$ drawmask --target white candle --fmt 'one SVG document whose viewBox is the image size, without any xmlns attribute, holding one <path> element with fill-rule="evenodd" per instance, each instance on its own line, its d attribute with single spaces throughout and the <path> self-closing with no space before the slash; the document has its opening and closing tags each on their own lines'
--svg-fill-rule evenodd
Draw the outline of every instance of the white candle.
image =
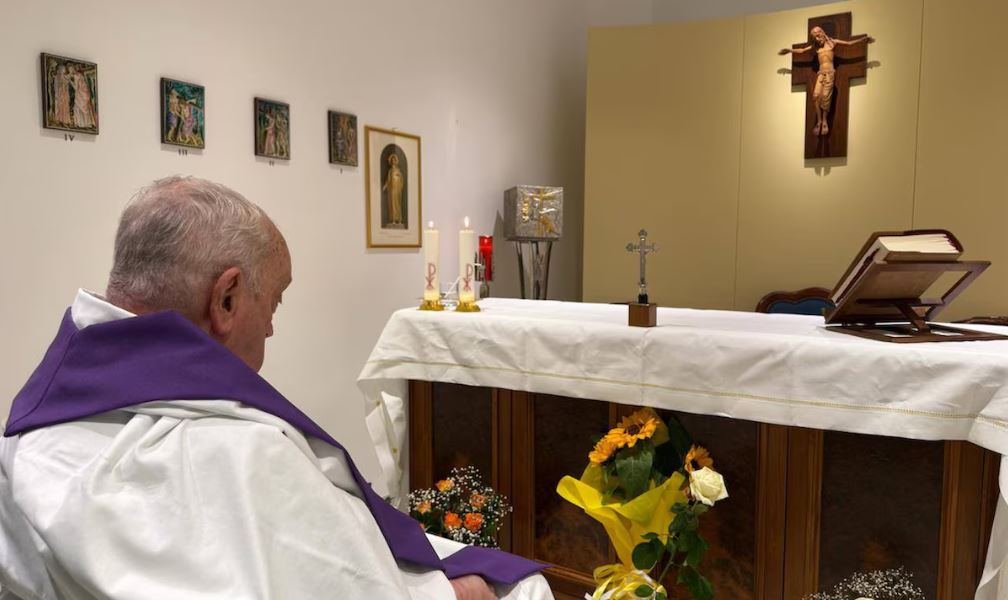
<svg viewBox="0 0 1008 600">
<path fill-rule="evenodd" d="M 439 231 L 434 228 L 434 222 L 430 221 L 427 229 L 423 231 L 424 265 L 424 288 L 423 299 L 426 301 L 438 301 L 440 297 L 439 275 L 438 271 L 439 267 Z"/>
<path fill-rule="evenodd" d="M 465 216 L 463 229 L 459 231 L 459 273 L 458 298 L 460 303 L 470 303 L 475 301 L 475 269 L 474 264 L 476 249 L 476 236 L 473 230 L 469 228 L 470 224 L 469 218 Z"/>
</svg>

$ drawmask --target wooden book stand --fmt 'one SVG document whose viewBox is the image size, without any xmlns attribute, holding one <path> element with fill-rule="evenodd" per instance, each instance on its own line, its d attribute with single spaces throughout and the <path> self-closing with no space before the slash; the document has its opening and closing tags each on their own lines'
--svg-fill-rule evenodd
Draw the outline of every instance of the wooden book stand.
<svg viewBox="0 0 1008 600">
<path fill-rule="evenodd" d="M 956 328 L 928 323 L 982 273 L 990 265 L 989 261 L 908 262 L 871 263 L 836 303 L 836 307 L 824 315 L 828 330 L 886 342 L 903 343 L 964 341 L 1008 339 L 1005 335 Z M 887 297 L 879 292 L 888 289 L 915 289 L 914 281 L 935 281 L 943 272 L 963 272 L 962 276 L 938 299 L 923 299 L 919 297 Z M 918 295 L 926 292 L 929 285 L 917 291 Z"/>
</svg>

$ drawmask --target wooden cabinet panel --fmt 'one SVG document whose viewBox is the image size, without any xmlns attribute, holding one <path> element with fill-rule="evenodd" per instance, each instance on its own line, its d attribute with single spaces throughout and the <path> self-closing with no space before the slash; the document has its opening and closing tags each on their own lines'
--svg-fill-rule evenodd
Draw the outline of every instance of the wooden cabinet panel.
<svg viewBox="0 0 1008 600">
<path fill-rule="evenodd" d="M 432 406 L 433 474 L 435 481 L 447 476 L 451 468 L 471 465 L 477 467 L 488 482 L 493 478 L 493 394 L 491 389 L 444 383 L 433 383 L 434 402 Z"/>
<path fill-rule="evenodd" d="M 715 461 L 714 468 L 724 476 L 730 496 L 701 518 L 700 534 L 711 544 L 700 571 L 714 584 L 716 597 L 749 600 L 755 598 L 756 515 L 758 473 L 758 424 L 753 422 L 705 415 L 675 413 L 696 444 L 706 447 Z M 671 579 L 665 582 L 671 598 L 691 599 L 689 594 Z M 667 419 L 669 411 L 659 411 L 662 417 Z"/>
<path fill-rule="evenodd" d="M 579 476 L 587 463 L 587 456 L 592 444 L 592 436 L 605 431 L 609 424 L 609 409 L 606 403 L 535 394 L 533 398 L 534 455 L 534 558 L 562 566 L 590 577 L 595 567 L 615 561 L 610 556 L 608 537 L 601 525 L 589 517 L 580 509 L 562 499 L 556 492 L 556 485 L 564 475 Z"/>
<path fill-rule="evenodd" d="M 997 498 L 999 456 L 966 442 L 928 442 L 763 424 L 712 416 L 676 413 L 696 442 L 710 449 L 716 469 L 724 475 L 731 496 L 703 518 L 702 532 L 711 545 L 702 569 L 715 585 L 717 597 L 738 600 L 799 600 L 859 571 L 906 565 L 930 599 L 955 600 L 972 596 L 982 570 Z M 545 573 L 558 599 L 579 598 L 592 589 L 591 571 L 616 559 L 601 526 L 555 494 L 556 484 L 565 475 L 580 475 L 593 438 L 637 407 L 625 405 L 496 389 L 414 381 L 410 383 L 410 488 L 429 487 L 453 466 L 476 465 L 497 490 L 509 497 L 515 510 L 499 537 L 501 548 L 557 565 Z M 671 598 L 688 598 L 670 584 Z"/>
<path fill-rule="evenodd" d="M 937 576 L 943 485 L 944 443 L 828 431 L 824 433 L 818 589 L 827 590 L 856 572 L 890 569 L 905 566 L 928 598 L 937 598 Z"/>
</svg>

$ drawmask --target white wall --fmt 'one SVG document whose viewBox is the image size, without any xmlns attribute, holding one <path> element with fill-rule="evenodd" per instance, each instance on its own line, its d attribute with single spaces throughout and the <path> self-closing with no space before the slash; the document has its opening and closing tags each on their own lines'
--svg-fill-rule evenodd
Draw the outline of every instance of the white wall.
<svg viewBox="0 0 1008 600">
<path fill-rule="evenodd" d="M 367 123 L 423 136 L 423 218 L 436 221 L 447 235 L 468 214 L 479 232 L 492 230 L 504 189 L 520 182 L 564 185 L 567 212 L 565 238 L 555 250 L 550 297 L 576 300 L 580 291 L 584 132 L 585 44 L 587 26 L 650 22 L 652 1 L 550 0 L 301 1 L 296 3 L 179 0 L 168 5 L 124 0 L 80 3 L 35 1 L 5 3 L 0 12 L 0 113 L 5 117 L 0 148 L 0 268 L 5 334 L 0 349 L 0 413 L 7 414 L 9 403 L 40 358 L 77 286 L 104 290 L 117 216 L 137 187 L 171 173 L 193 174 L 228 184 L 263 206 L 285 233 L 293 255 L 294 281 L 275 320 L 276 336 L 269 341 L 264 375 L 353 451 L 366 474 L 378 471 L 363 424 L 363 411 L 354 381 L 390 312 L 415 303 L 421 289 L 419 252 L 365 249 L 363 168 L 340 168 L 327 164 L 326 109 L 356 112 L 362 130 Z M 39 53 L 43 51 L 94 61 L 99 64 L 100 136 L 64 141 L 64 134 L 40 128 Z M 184 156 L 159 143 L 157 82 L 162 75 L 199 83 L 207 88 L 207 149 Z M 252 154 L 251 106 L 256 95 L 291 103 L 293 161 L 272 166 Z M 497 295 L 514 295 L 517 287 L 513 250 L 499 238 Z M 454 243 L 442 244 L 443 264 L 456 264 Z"/>
</svg>

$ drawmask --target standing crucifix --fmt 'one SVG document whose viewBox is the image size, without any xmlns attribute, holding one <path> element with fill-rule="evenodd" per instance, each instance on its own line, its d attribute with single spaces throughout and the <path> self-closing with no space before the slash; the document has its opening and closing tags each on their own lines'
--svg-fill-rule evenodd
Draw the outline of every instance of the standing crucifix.
<svg viewBox="0 0 1008 600">
<path fill-rule="evenodd" d="M 866 77 L 867 59 L 867 44 L 875 41 L 868 34 L 861 34 L 851 37 L 851 12 L 809 19 L 809 40 L 780 50 L 779 55 L 792 54 L 792 86 L 805 85 L 807 98 L 806 113 L 805 158 L 844 157 L 847 153 L 847 140 L 850 78 Z"/>
<path fill-rule="evenodd" d="M 648 304 L 647 284 L 645 274 L 647 254 L 657 251 L 658 247 L 653 243 L 647 245 L 646 240 L 648 234 L 646 230 L 642 229 L 638 232 L 639 239 L 638 244 L 628 243 L 625 249 L 629 252 L 638 252 L 640 256 L 640 274 L 639 283 L 638 304 Z"/>
</svg>

